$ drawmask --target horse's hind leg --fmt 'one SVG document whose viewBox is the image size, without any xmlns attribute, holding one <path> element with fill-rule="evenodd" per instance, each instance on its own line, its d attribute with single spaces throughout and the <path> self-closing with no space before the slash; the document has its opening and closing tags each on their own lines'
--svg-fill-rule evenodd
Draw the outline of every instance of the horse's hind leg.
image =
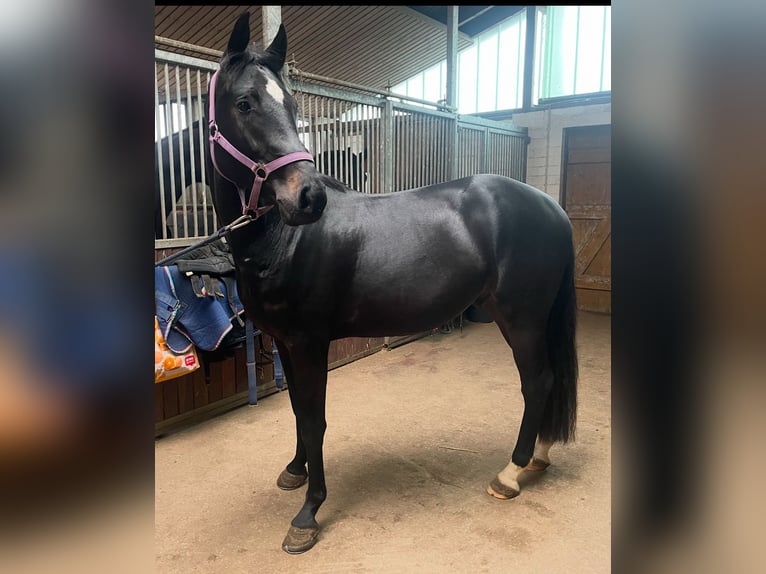
<svg viewBox="0 0 766 574">
<path fill-rule="evenodd" d="M 541 321 L 537 324 L 511 327 L 509 319 L 495 311 L 495 319 L 506 340 L 512 349 L 521 378 L 521 384 L 525 407 L 516 445 L 509 463 L 492 481 L 486 491 L 493 496 L 503 499 L 514 498 L 520 491 L 518 477 L 532 461 L 535 448 L 535 441 L 541 426 L 548 396 L 554 382 L 554 376 L 549 362 L 545 332 L 545 321 Z M 549 462 L 547 451 L 551 444 L 539 443 L 541 457 Z"/>
<path fill-rule="evenodd" d="M 298 426 L 298 422 L 296 417 L 296 449 L 294 457 L 280 474 L 277 480 L 277 486 L 284 490 L 293 490 L 298 488 L 305 484 L 308 478 L 308 473 L 306 469 L 307 458 L 305 447 L 301 438 L 300 430 Z M 293 409 L 295 408 L 294 401 L 294 393 L 291 389 L 291 384 L 294 374 L 288 348 L 278 340 L 276 342 L 283 367 L 288 383 L 288 391 Z"/>
<path fill-rule="evenodd" d="M 549 454 L 550 447 L 552 446 L 552 442 L 544 440 L 538 436 L 538 439 L 534 451 L 532 460 L 525 469 L 528 471 L 543 471 L 549 466 L 551 462 Z"/>
</svg>

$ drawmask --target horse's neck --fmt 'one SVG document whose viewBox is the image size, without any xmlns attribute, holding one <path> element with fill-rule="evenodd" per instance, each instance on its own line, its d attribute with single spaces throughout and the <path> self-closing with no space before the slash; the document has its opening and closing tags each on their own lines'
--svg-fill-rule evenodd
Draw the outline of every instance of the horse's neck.
<svg viewBox="0 0 766 574">
<path fill-rule="evenodd" d="M 292 246 L 296 243 L 297 237 L 301 232 L 300 228 L 287 226 L 282 221 L 275 207 L 259 219 L 232 233 L 229 240 L 234 257 L 239 266 L 244 266 L 261 270 L 271 267 L 278 263 L 283 264 L 292 251 Z"/>
</svg>

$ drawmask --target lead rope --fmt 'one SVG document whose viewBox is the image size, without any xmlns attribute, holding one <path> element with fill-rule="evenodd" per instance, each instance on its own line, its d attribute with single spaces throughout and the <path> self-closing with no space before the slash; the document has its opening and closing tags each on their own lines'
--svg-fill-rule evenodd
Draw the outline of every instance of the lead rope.
<svg viewBox="0 0 766 574">
<path fill-rule="evenodd" d="M 192 245 L 187 247 L 180 251 L 162 259 L 155 263 L 155 267 L 164 266 L 197 249 L 218 239 L 232 231 L 248 224 L 255 220 L 249 213 L 241 216 L 229 224 L 224 226 L 206 238 Z"/>
</svg>

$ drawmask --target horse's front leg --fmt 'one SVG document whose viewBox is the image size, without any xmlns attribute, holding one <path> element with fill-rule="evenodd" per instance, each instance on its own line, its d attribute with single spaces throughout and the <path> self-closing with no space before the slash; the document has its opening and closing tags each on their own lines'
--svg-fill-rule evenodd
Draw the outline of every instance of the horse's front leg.
<svg viewBox="0 0 766 574">
<path fill-rule="evenodd" d="M 327 354 L 330 341 L 313 338 L 289 341 L 285 343 L 289 353 L 293 377 L 288 383 L 292 407 L 296 418 L 299 440 L 303 446 L 308 464 L 308 487 L 304 504 L 299 512 L 294 518 L 282 545 L 283 550 L 292 554 L 305 552 L 315 544 L 319 530 L 316 514 L 326 497 L 326 488 L 323 461 L 323 440 L 326 427 L 325 410 L 327 371 Z"/>
<path fill-rule="evenodd" d="M 308 474 L 306 470 L 307 457 L 296 416 L 296 448 L 294 457 L 281 472 L 277 480 L 277 486 L 284 490 L 293 490 L 298 488 L 304 484 L 307 480 Z M 290 354 L 288 347 L 279 340 L 276 340 L 276 342 L 284 371 L 288 382 L 288 391 L 293 409 L 295 412 L 294 393 L 292 389 L 292 383 L 294 376 Z"/>
</svg>

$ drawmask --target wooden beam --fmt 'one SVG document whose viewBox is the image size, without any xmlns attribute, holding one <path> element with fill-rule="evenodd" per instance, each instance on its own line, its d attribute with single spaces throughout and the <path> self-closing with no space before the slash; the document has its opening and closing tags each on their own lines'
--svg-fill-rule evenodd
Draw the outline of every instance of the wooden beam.
<svg viewBox="0 0 766 574">
<path fill-rule="evenodd" d="M 262 18 L 262 42 L 264 47 L 268 46 L 277 34 L 281 21 L 281 6 L 261 6 Z"/>
</svg>

